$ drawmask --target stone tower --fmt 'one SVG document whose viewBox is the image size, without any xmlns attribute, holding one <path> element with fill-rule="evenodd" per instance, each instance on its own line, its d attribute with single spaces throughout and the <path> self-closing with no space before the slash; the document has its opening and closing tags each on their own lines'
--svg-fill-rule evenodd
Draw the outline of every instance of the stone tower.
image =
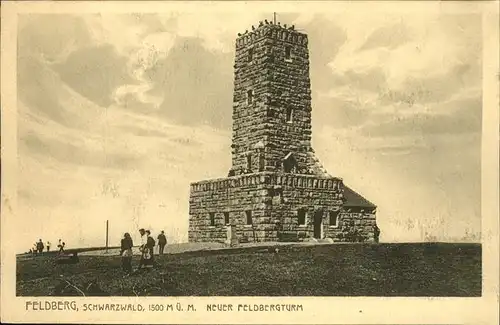
<svg viewBox="0 0 500 325">
<path fill-rule="evenodd" d="M 267 23 L 267 20 L 236 38 L 234 77 L 232 148 L 232 165 L 227 177 L 192 183 L 190 187 L 189 214 L 189 241 L 235 242 L 270 241 L 296 241 L 311 237 L 336 241 L 377 241 L 377 228 L 375 218 L 375 206 L 345 185 L 342 179 L 329 175 L 316 158 L 311 143 L 311 91 L 310 86 L 308 40 L 307 35 L 285 25 Z"/>
<path fill-rule="evenodd" d="M 260 171 L 284 171 L 305 174 L 324 174 L 325 172 L 314 157 L 311 141 L 311 96 L 309 70 L 308 37 L 292 28 L 286 28 L 272 24 L 263 24 L 253 31 L 240 36 L 236 41 L 233 107 L 232 164 L 230 175 L 239 175 L 245 173 Z"/>
</svg>

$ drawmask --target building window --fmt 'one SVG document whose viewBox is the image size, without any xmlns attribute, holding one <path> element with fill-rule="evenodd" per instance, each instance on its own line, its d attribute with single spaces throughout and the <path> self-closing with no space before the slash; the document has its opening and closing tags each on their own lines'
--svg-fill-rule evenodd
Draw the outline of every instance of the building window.
<svg viewBox="0 0 500 325">
<path fill-rule="evenodd" d="M 250 48 L 248 51 L 248 62 L 251 62 L 253 58 L 253 48 Z"/>
<path fill-rule="evenodd" d="M 293 122 L 293 109 L 289 107 L 286 110 L 286 121 L 290 123 Z"/>
<path fill-rule="evenodd" d="M 224 221 L 226 225 L 230 224 L 229 212 L 224 212 Z"/>
<path fill-rule="evenodd" d="M 276 188 L 278 189 L 274 189 L 270 190 L 270 194 L 272 197 L 272 203 L 274 204 L 278 204 L 283 203 L 283 189 L 281 188 Z"/>
<path fill-rule="evenodd" d="M 261 154 L 259 156 L 259 171 L 264 171 L 265 167 L 265 163 L 264 156 L 265 155 Z"/>
<path fill-rule="evenodd" d="M 250 171 L 252 167 L 252 158 L 251 154 L 247 154 L 247 170 L 249 170 Z"/>
<path fill-rule="evenodd" d="M 338 226 L 338 221 L 339 211 L 330 211 L 329 214 L 329 224 L 331 227 L 335 227 Z"/>
<path fill-rule="evenodd" d="M 286 46 L 285 49 L 285 59 L 287 60 L 291 60 L 291 48 L 290 46 Z"/>
<path fill-rule="evenodd" d="M 306 211 L 304 209 L 300 209 L 299 211 L 298 209 L 298 225 L 305 225 L 306 217 Z"/>
<path fill-rule="evenodd" d="M 283 163 L 283 168 L 285 173 L 295 173 L 295 172 L 297 168 L 297 163 L 292 153 L 290 153 L 284 158 Z"/>
<path fill-rule="evenodd" d="M 247 102 L 248 104 L 252 104 L 253 100 L 253 92 L 252 90 L 248 90 L 247 93 Z"/>
<path fill-rule="evenodd" d="M 210 214 L 209 212 L 210 222 L 210 226 L 215 226 L 215 213 L 211 212 Z"/>
<path fill-rule="evenodd" d="M 248 210 L 247 212 L 246 210 L 246 223 L 247 225 L 251 225 L 253 224 L 252 219 L 252 211 Z"/>
</svg>

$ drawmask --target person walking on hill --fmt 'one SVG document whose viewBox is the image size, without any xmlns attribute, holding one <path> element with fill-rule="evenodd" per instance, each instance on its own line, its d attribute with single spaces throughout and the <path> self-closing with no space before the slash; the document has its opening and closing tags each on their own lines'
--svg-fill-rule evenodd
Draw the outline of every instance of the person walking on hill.
<svg viewBox="0 0 500 325">
<path fill-rule="evenodd" d="M 155 244 L 155 240 L 151 236 L 149 230 L 140 229 L 139 231 L 141 235 L 141 242 L 143 243 L 141 246 L 141 257 L 139 267 L 139 269 L 145 269 L 149 270 L 153 268 L 154 264 L 154 256 L 153 251 Z"/>
<path fill-rule="evenodd" d="M 47 251 L 48 253 L 50 251 L 50 247 L 51 245 L 50 241 L 47 241 L 46 245 Z"/>
<path fill-rule="evenodd" d="M 133 242 L 131 237 L 129 233 L 124 233 L 124 237 L 121 241 L 121 249 L 120 254 L 122 258 L 122 267 L 123 271 L 127 274 L 130 274 L 132 271 L 132 258 L 133 254 L 132 252 Z"/>
<path fill-rule="evenodd" d="M 139 249 L 141 254 L 140 260 L 139 264 L 138 269 L 142 269 L 144 265 L 144 252 L 147 238 L 146 233 L 144 228 L 138 229 L 141 236 L 141 244 Z"/>
<path fill-rule="evenodd" d="M 36 245 L 37 250 L 40 254 L 43 253 L 44 245 L 42 241 L 42 239 L 39 239 L 38 243 Z"/>
<path fill-rule="evenodd" d="M 146 239 L 147 239 L 146 233 L 144 228 L 140 228 L 142 229 L 139 229 L 140 237 L 141 235 L 141 242 L 140 251 L 141 249 L 141 252 L 144 247 L 146 243 Z"/>
<path fill-rule="evenodd" d="M 160 234 L 159 234 L 157 238 L 158 238 L 159 251 L 159 255 L 163 255 L 165 246 L 166 246 L 167 242 L 167 240 L 163 230 L 162 230 Z"/>
<path fill-rule="evenodd" d="M 155 263 L 154 258 L 154 246 L 156 245 L 155 241 L 151 235 L 151 232 L 148 230 L 145 231 L 147 237 L 145 246 L 144 251 L 144 265 L 143 265 L 145 269 L 152 269 Z"/>
<path fill-rule="evenodd" d="M 60 243 L 62 242 L 61 241 L 59 238 L 59 242 L 58 246 L 59 250 L 59 254 L 63 254 L 64 252 L 65 242 Z"/>
</svg>

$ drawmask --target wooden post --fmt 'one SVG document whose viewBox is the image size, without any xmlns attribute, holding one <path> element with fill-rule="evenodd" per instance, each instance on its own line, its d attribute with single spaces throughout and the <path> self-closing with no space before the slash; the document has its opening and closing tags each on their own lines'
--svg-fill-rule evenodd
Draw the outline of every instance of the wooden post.
<svg viewBox="0 0 500 325">
<path fill-rule="evenodd" d="M 109 220 L 106 220 L 106 254 L 108 251 L 108 242 L 109 226 Z"/>
</svg>

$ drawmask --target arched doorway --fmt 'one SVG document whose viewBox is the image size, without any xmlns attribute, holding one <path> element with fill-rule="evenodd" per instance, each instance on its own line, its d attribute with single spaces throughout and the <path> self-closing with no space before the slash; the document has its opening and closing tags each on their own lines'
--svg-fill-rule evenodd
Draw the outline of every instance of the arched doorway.
<svg viewBox="0 0 500 325">
<path fill-rule="evenodd" d="M 318 239 L 322 239 L 323 235 L 323 210 L 318 210 L 314 212 L 313 227 L 313 234 L 314 238 Z"/>
</svg>

